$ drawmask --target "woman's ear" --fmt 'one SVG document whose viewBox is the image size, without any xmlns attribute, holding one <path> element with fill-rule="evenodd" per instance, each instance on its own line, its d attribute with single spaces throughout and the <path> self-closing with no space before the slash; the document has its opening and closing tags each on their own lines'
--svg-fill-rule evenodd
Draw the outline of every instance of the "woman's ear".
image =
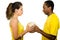
<svg viewBox="0 0 60 40">
<path fill-rule="evenodd" d="M 15 13 L 18 13 L 18 9 L 15 9 Z"/>
</svg>

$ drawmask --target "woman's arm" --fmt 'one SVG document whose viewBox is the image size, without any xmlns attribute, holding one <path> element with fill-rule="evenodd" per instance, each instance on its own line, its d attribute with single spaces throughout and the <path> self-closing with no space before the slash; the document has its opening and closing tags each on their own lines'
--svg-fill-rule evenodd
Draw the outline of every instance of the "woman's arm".
<svg viewBox="0 0 60 40">
<path fill-rule="evenodd" d="M 13 18 L 10 22 L 11 28 L 12 28 L 12 32 L 14 39 L 17 39 L 18 35 L 18 30 L 17 23 L 18 25 L 18 20 L 14 19 Z"/>
<path fill-rule="evenodd" d="M 32 30 L 34 29 L 30 29 L 32 28 L 27 25 L 26 27 L 26 31 L 25 29 L 24 32 L 21 33 L 16 40 L 17 40 L 23 37 L 26 33 L 31 31 Z"/>
<path fill-rule="evenodd" d="M 29 31 L 26 30 L 20 34 L 17 38 L 16 40 L 20 39 Z"/>
</svg>

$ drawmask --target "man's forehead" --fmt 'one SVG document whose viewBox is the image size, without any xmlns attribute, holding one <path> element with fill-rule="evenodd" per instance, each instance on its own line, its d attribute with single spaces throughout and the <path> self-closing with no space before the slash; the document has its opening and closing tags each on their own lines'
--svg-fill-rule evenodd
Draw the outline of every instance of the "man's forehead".
<svg viewBox="0 0 60 40">
<path fill-rule="evenodd" d="M 44 3 L 43 6 L 46 6 L 46 3 Z"/>
</svg>

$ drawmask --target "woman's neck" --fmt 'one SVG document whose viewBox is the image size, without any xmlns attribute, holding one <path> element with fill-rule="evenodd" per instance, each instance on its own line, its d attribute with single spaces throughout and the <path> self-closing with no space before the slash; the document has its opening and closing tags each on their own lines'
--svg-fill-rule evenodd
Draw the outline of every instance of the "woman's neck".
<svg viewBox="0 0 60 40">
<path fill-rule="evenodd" d="M 18 21 L 18 16 L 15 12 L 11 19 L 17 19 Z"/>
</svg>

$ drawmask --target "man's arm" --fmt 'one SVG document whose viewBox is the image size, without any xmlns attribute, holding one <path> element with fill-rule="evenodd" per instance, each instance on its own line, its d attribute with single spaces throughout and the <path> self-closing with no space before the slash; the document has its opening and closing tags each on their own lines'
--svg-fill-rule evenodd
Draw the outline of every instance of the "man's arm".
<svg viewBox="0 0 60 40">
<path fill-rule="evenodd" d="M 49 34 L 45 33 L 44 31 L 40 29 L 36 26 L 35 25 L 35 29 L 34 27 L 35 32 L 41 33 L 42 35 L 51 40 L 55 40 L 56 38 L 56 36 Z"/>
</svg>

